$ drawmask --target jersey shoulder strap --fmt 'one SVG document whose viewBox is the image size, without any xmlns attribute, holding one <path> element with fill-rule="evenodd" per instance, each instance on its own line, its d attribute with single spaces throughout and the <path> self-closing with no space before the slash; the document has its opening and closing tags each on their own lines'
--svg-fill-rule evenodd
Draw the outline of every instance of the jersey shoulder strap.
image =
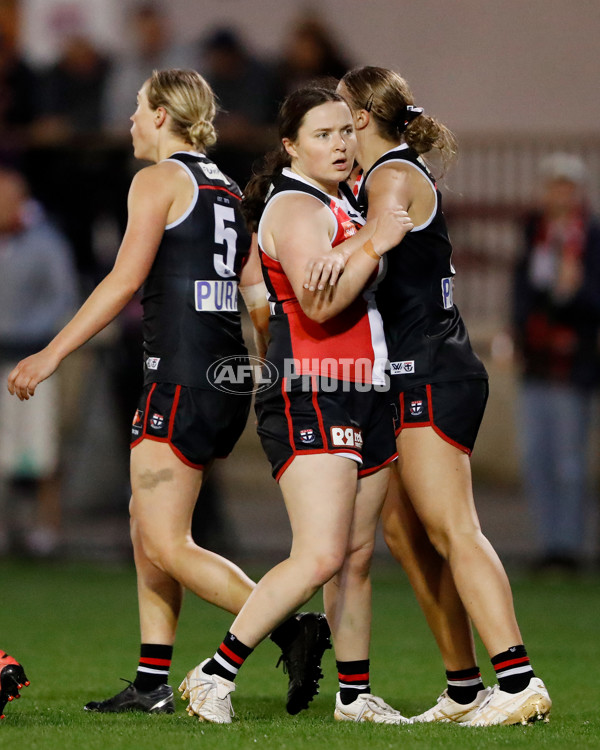
<svg viewBox="0 0 600 750">
<path fill-rule="evenodd" d="M 285 192 L 298 192 L 305 193 L 314 197 L 321 201 L 326 206 L 330 207 L 331 198 L 322 191 L 306 182 L 283 174 L 274 179 L 272 189 L 269 194 L 267 199 L 267 203 L 278 195 Z"/>
<path fill-rule="evenodd" d="M 387 162 L 394 161 L 405 161 L 419 168 L 428 178 L 431 182 L 435 182 L 434 178 L 423 160 L 415 150 L 404 144 L 401 146 L 390 150 L 383 154 L 372 166 L 365 175 L 363 182 L 363 186 L 371 175 L 378 167 Z"/>
<path fill-rule="evenodd" d="M 242 194 L 238 185 L 220 170 L 217 164 L 202 154 L 197 154 L 190 152 L 177 152 L 170 157 L 170 160 L 178 161 L 192 173 L 199 187 L 207 187 L 222 188 L 234 194 L 236 197 L 241 198 Z"/>
<path fill-rule="evenodd" d="M 363 176 L 360 185 L 357 197 L 357 201 L 362 212 L 366 213 L 368 206 L 367 183 L 372 174 L 377 168 L 386 163 L 395 161 L 406 162 L 419 169 L 436 189 L 436 183 L 434 178 L 424 161 L 414 149 L 404 144 L 388 151 L 378 158 L 368 171 Z"/>
</svg>

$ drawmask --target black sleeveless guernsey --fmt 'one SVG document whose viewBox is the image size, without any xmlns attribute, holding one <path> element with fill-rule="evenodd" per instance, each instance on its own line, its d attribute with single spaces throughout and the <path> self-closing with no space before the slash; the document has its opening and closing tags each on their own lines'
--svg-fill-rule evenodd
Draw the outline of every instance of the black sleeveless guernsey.
<svg viewBox="0 0 600 750">
<path fill-rule="evenodd" d="M 240 210 L 241 194 L 237 185 L 220 172 L 216 164 L 202 154 L 179 152 L 172 155 L 169 160 L 179 162 L 188 173 L 196 189 L 191 204 L 181 217 L 166 227 L 153 265 L 143 287 L 144 384 L 167 382 L 197 388 L 211 388 L 206 371 L 215 361 L 228 356 L 247 357 L 247 351 L 243 340 L 238 300 L 240 273 L 249 253 L 250 237 Z M 247 383 L 240 383 L 240 389 L 247 389 Z"/>
<path fill-rule="evenodd" d="M 436 199 L 435 207 L 429 219 L 406 235 L 400 244 L 386 254 L 386 272 L 376 291 L 377 306 L 383 318 L 390 363 L 390 374 L 394 389 L 400 392 L 417 385 L 475 378 L 487 378 L 487 371 L 472 349 L 464 322 L 453 300 L 453 279 L 455 271 L 452 265 L 452 249 L 442 208 L 441 195 L 430 172 L 414 150 L 404 144 L 383 154 L 364 176 L 358 192 L 358 203 L 366 216 L 368 208 L 368 185 L 371 175 L 385 163 L 400 162 L 418 170 L 430 183 Z"/>
</svg>

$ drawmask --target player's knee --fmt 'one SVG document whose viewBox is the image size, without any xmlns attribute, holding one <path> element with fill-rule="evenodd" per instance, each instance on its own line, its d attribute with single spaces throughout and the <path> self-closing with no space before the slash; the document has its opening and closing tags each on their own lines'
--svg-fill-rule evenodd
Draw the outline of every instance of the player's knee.
<svg viewBox="0 0 600 750">
<path fill-rule="evenodd" d="M 466 550 L 473 549 L 481 545 L 483 538 L 480 527 L 474 523 L 465 523 L 463 524 L 458 524 L 449 528 L 437 529 L 430 531 L 429 537 L 433 545 L 441 556 L 447 560 Z"/>
<path fill-rule="evenodd" d="M 312 585 L 316 587 L 322 586 L 334 576 L 342 567 L 344 563 L 345 555 L 343 552 L 330 551 L 315 554 L 309 562 L 310 573 L 309 571 L 309 579 Z"/>
<path fill-rule="evenodd" d="M 433 527 L 427 529 L 430 542 L 439 555 L 446 560 L 449 558 L 452 547 L 451 539 L 453 535 L 445 528 Z"/>
<path fill-rule="evenodd" d="M 364 579 L 368 577 L 370 572 L 374 548 L 374 543 L 366 543 L 354 549 L 350 552 L 344 565 L 344 569 L 347 574 L 354 578 Z"/>
<path fill-rule="evenodd" d="M 134 549 L 142 552 L 144 557 L 152 564 L 164 572 L 170 573 L 173 567 L 172 562 L 174 545 L 164 538 L 157 538 L 146 530 L 139 524 L 132 523 L 132 538 Z"/>
<path fill-rule="evenodd" d="M 160 546 L 153 543 L 151 539 L 144 535 L 140 534 L 137 540 L 138 548 L 141 548 L 144 556 L 150 563 L 162 570 L 164 570 L 164 560 Z"/>
<path fill-rule="evenodd" d="M 398 527 L 394 524 L 388 524 L 384 523 L 382 529 L 383 538 L 387 546 L 391 553 L 396 559 L 400 559 L 402 557 L 403 545 L 401 544 L 402 536 L 399 532 Z"/>
</svg>

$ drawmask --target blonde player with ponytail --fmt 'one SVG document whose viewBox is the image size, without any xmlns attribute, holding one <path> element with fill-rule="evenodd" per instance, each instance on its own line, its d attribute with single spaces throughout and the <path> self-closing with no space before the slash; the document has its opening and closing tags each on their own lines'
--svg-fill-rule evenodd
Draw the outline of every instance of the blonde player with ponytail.
<svg viewBox="0 0 600 750">
<path fill-rule="evenodd" d="M 136 680 L 111 699 L 87 703 L 86 710 L 113 713 L 133 710 L 148 713 L 173 713 L 173 692 L 167 681 L 184 588 L 205 600 L 237 615 L 256 585 L 235 564 L 193 543 L 190 523 L 203 479 L 213 460 L 229 454 L 246 425 L 253 383 L 238 381 L 237 392 L 216 391 L 207 374 L 223 358 L 240 362 L 242 372 L 249 372 L 237 298 L 238 286 L 258 331 L 260 349 L 267 330 L 268 308 L 258 255 L 252 246 L 240 209 L 241 191 L 206 155 L 206 149 L 217 141 L 213 121 L 216 109 L 214 95 L 206 81 L 195 70 L 156 70 L 140 89 L 131 131 L 135 158 L 153 162 L 135 175 L 129 193 L 127 227 L 113 268 L 72 319 L 43 350 L 20 362 L 9 375 L 8 390 L 23 401 L 34 396 L 37 386 L 55 371 L 64 358 L 108 325 L 143 285 L 144 387 L 131 428 L 131 533 L 136 567 L 142 645 Z M 323 616 L 306 613 L 291 620 L 284 632 L 271 634 L 280 647 L 294 688 L 287 698 L 299 712 L 317 691 L 320 659 L 330 634 Z M 300 642 L 305 659 L 290 663 L 288 650 Z"/>
</svg>

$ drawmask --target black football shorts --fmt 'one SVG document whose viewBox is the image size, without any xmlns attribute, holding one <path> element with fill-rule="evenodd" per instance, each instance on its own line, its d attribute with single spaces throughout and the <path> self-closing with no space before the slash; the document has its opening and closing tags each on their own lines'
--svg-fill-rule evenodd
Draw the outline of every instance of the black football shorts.
<svg viewBox="0 0 600 750">
<path fill-rule="evenodd" d="M 131 448 L 145 439 L 168 443 L 175 454 L 186 464 L 194 468 L 203 469 L 213 458 L 223 458 L 230 453 L 244 430 L 246 424 L 251 402 L 251 394 L 233 394 L 166 383 L 154 383 L 145 386 L 133 419 L 131 431 Z"/>
<path fill-rule="evenodd" d="M 325 379 L 328 387 L 324 390 L 320 378 L 311 377 L 311 388 L 304 387 L 305 379 L 294 380 L 288 391 L 283 382 L 281 387 L 257 394 L 255 407 L 258 421 L 258 433 L 265 452 L 271 464 L 273 476 L 278 480 L 296 456 L 323 453 L 337 454 L 357 461 L 359 479 L 378 471 L 397 457 L 393 425 L 393 417 L 389 404 L 389 394 L 373 390 L 359 391 L 353 383 L 337 381 L 337 388 L 331 390 L 332 381 Z"/>
<path fill-rule="evenodd" d="M 445 440 L 469 455 L 471 455 L 484 413 L 489 391 L 487 379 L 480 378 L 467 380 L 437 383 L 419 386 L 401 392 L 396 403 L 395 428 L 397 436 L 402 429 L 425 426 L 430 426 Z"/>
</svg>

